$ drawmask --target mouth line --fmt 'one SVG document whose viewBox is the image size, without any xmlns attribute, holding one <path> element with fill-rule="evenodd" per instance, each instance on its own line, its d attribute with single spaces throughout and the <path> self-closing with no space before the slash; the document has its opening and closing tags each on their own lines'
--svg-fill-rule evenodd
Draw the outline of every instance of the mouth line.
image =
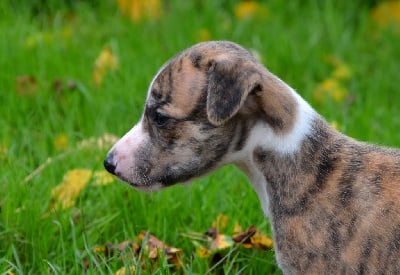
<svg viewBox="0 0 400 275">
<path fill-rule="evenodd" d="M 127 177 L 122 174 L 117 172 L 116 175 L 120 180 L 134 188 L 140 191 L 153 191 L 157 190 L 174 185 L 181 181 L 176 181 L 176 179 L 170 178 L 166 175 L 151 180 L 148 176 L 143 176 L 142 179 L 132 176 L 133 177 Z"/>
</svg>

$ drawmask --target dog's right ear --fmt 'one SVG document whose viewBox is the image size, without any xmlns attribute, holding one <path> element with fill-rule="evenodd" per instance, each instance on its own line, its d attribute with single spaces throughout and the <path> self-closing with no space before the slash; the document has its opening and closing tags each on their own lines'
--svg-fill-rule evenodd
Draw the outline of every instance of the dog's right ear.
<svg viewBox="0 0 400 275">
<path fill-rule="evenodd" d="M 261 89 L 261 76 L 254 63 L 250 61 L 239 60 L 232 60 L 223 58 L 223 59 L 209 61 L 207 96 L 207 115 L 209 120 L 213 125 L 218 126 L 223 124 L 237 113 L 244 103 L 249 93 L 255 89 Z"/>
</svg>

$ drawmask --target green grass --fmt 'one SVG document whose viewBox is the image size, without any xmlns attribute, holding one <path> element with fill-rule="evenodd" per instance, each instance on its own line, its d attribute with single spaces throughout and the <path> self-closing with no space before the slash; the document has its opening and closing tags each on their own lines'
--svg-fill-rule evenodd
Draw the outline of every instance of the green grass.
<svg viewBox="0 0 400 275">
<path fill-rule="evenodd" d="M 133 260 L 120 261 L 117 256 L 107 258 L 96 256 L 92 249 L 97 246 L 132 239 L 142 230 L 149 230 L 163 241 L 184 250 L 182 271 L 189 274 L 204 274 L 210 269 L 209 261 L 193 255 L 194 246 L 190 240 L 182 237 L 181 233 L 206 231 L 219 213 L 225 213 L 233 224 L 236 220 L 245 228 L 253 224 L 270 235 L 269 222 L 263 215 L 257 197 L 244 176 L 235 167 L 227 167 L 197 181 L 191 187 L 175 186 L 157 193 L 146 194 L 140 193 L 119 182 L 103 187 L 88 186 L 79 196 L 75 207 L 55 212 L 46 217 L 51 201 L 51 190 L 61 182 L 65 173 L 71 169 L 82 168 L 100 171 L 107 149 L 89 150 L 73 150 L 62 158 L 53 141 L 61 134 L 67 135 L 69 148 L 76 148 L 80 141 L 93 136 L 101 136 L 107 132 L 120 136 L 130 129 L 140 116 L 148 85 L 158 68 L 175 53 L 199 41 L 200 29 L 208 30 L 212 39 L 225 39 L 237 42 L 258 52 L 269 69 L 293 87 L 329 121 L 337 121 L 342 131 L 356 138 L 390 146 L 398 146 L 400 139 L 400 93 L 398 86 L 400 67 L 400 32 L 379 29 L 371 19 L 369 6 L 362 1 L 267 1 L 268 16 L 239 21 L 234 15 L 234 6 L 239 1 L 165 1 L 163 15 L 157 20 L 144 20 L 136 24 L 121 16 L 114 1 L 82 2 L 69 6 L 51 0 L 44 10 L 35 8 L 41 1 L 23 2 L 16 7 L 4 0 L 0 5 L 0 253 L 0 272 L 20 274 L 65 273 L 75 274 L 83 272 L 84 258 L 89 259 L 89 273 L 114 273 L 120 266 L 132 264 Z M 279 273 L 272 252 L 236 249 L 228 253 L 228 259 L 217 267 L 223 272 L 252 274 Z M 316 86 L 330 75 L 333 69 L 324 60 L 326 56 L 333 56 L 343 61 L 352 70 L 351 78 L 343 82 L 352 100 L 316 102 L 312 92 Z M 92 79 L 94 61 L 105 46 L 110 46 L 119 58 L 119 70 L 107 75 L 99 88 L 94 85 Z M 37 80 L 37 89 L 34 95 L 18 95 L 16 85 L 17 77 L 30 74 Z M 52 85 L 55 79 L 72 80 L 78 85 L 73 91 L 55 92 Z M 23 180 L 50 157 L 56 158 L 28 183 Z M 166 274 L 170 272 L 165 263 L 153 269 L 153 273 Z"/>
</svg>

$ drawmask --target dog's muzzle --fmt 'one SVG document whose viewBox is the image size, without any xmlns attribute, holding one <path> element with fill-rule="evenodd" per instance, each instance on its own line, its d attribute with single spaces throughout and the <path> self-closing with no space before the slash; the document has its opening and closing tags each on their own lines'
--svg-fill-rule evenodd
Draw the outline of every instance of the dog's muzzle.
<svg viewBox="0 0 400 275">
<path fill-rule="evenodd" d="M 107 171 L 112 174 L 115 175 L 116 165 L 115 161 L 114 160 L 114 156 L 113 152 L 110 152 L 107 156 L 105 160 L 104 161 L 104 166 Z"/>
</svg>

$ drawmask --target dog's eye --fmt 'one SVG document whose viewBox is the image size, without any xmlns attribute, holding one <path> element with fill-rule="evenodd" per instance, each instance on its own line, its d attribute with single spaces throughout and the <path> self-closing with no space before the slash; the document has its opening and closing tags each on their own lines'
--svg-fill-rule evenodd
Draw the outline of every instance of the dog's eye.
<svg viewBox="0 0 400 275">
<path fill-rule="evenodd" d="M 165 126 L 170 119 L 169 117 L 159 112 L 156 112 L 155 114 L 154 121 L 157 127 L 161 127 Z"/>
</svg>

